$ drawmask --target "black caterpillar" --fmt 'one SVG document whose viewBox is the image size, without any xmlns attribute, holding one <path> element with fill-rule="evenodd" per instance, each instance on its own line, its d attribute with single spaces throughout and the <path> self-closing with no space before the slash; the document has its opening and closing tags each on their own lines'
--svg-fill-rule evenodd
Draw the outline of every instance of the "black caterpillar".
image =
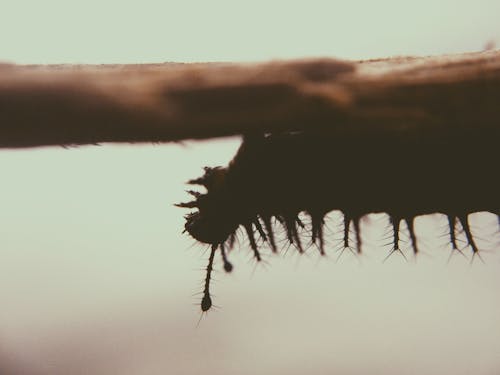
<svg viewBox="0 0 500 375">
<path fill-rule="evenodd" d="M 186 215 L 185 231 L 198 241 L 212 245 L 201 304 L 202 311 L 207 311 L 212 305 L 210 282 L 216 249 L 220 250 L 225 271 L 230 272 L 233 268 L 227 257 L 227 251 L 233 248 L 237 229 L 242 226 L 245 230 L 256 260 L 261 260 L 256 234 L 269 245 L 273 252 L 278 251 L 272 219 L 282 224 L 288 240 L 302 253 L 305 249 L 298 229 L 305 226 L 298 213 L 304 212 L 310 216 L 311 243 L 316 244 L 321 254 L 325 254 L 323 230 L 325 214 L 333 210 L 340 210 L 344 215 L 343 246 L 361 253 L 363 244 L 359 228 L 360 219 L 366 214 L 382 212 L 389 214 L 392 230 L 392 252 L 400 250 L 400 222 L 406 222 L 413 252 L 418 255 L 419 249 L 418 237 L 414 229 L 414 220 L 416 216 L 440 213 L 447 215 L 449 226 L 448 238 L 452 249 L 462 251 L 457 242 L 457 231 L 462 227 L 466 243 L 474 256 L 480 253 L 469 224 L 469 214 L 485 211 L 500 215 L 499 192 L 499 181 L 493 172 L 497 166 L 499 138 L 497 134 L 474 134 L 466 129 L 456 129 L 451 136 L 446 130 L 433 130 L 433 138 L 424 137 L 422 131 L 409 131 L 403 127 L 395 131 L 344 131 L 341 137 L 324 132 L 304 132 L 245 136 L 242 145 L 228 167 L 205 168 L 205 175 L 187 183 L 205 186 L 207 193 L 187 191 L 194 197 L 193 201 L 177 205 L 197 210 Z M 356 234 L 354 242 L 349 237 L 350 229 Z"/>
</svg>

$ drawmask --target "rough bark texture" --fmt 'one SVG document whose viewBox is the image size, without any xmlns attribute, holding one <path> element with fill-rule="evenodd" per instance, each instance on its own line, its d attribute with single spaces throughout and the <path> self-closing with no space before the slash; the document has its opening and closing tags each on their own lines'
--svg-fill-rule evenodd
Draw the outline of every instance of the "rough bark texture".
<svg viewBox="0 0 500 375">
<path fill-rule="evenodd" d="M 487 52 L 447 56 L 415 58 L 394 58 L 356 62 L 322 59 L 245 64 L 220 63 L 123 65 L 50 65 L 42 66 L 0 65 L 0 147 L 7 148 L 55 145 L 89 144 L 104 142 L 162 142 L 288 130 L 320 130 L 341 137 L 346 133 L 385 130 L 392 132 L 417 128 L 419 136 L 425 137 L 452 132 L 458 128 L 468 129 L 476 136 L 487 130 L 488 137 L 500 134 L 500 50 Z"/>
</svg>

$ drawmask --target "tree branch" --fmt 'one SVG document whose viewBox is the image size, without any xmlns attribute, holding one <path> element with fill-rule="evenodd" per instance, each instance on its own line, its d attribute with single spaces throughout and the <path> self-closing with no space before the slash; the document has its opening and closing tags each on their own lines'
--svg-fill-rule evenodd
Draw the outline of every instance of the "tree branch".
<svg viewBox="0 0 500 375">
<path fill-rule="evenodd" d="M 53 145 L 76 145 L 106 142 L 163 142 L 216 137 L 257 132 L 276 132 L 284 130 L 320 129 L 340 136 L 345 132 L 372 130 L 380 128 L 392 130 L 415 128 L 425 136 L 427 132 L 451 131 L 456 127 L 466 127 L 478 133 L 485 129 L 500 131 L 500 50 L 448 56 L 414 58 L 394 58 L 354 62 L 325 59 L 302 60 L 247 64 L 223 63 L 116 65 L 0 65 L 0 147 L 7 148 Z"/>
</svg>

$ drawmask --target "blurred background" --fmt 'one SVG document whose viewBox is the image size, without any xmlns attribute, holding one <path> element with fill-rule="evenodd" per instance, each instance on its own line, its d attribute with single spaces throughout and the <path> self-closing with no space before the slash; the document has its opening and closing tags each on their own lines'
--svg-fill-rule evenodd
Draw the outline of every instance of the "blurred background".
<svg viewBox="0 0 500 375">
<path fill-rule="evenodd" d="M 265 258 L 266 262 L 256 266 L 242 236 L 239 249 L 230 255 L 236 270 L 227 276 L 218 263 L 212 290 L 217 308 L 202 316 L 198 307 L 207 256 L 206 248 L 182 233 L 184 211 L 172 205 L 186 199 L 184 181 L 202 174 L 202 166 L 226 165 L 239 145 L 239 139 L 230 139 L 160 145 L 116 145 L 0 151 L 0 374 L 18 375 L 114 374 L 133 375 L 180 374 L 333 374 L 500 374 L 500 250 L 496 217 L 475 214 L 473 228 L 479 235 L 485 263 L 451 254 L 445 240 L 445 219 L 437 215 L 416 222 L 424 253 L 415 261 L 410 255 L 407 262 L 397 253 L 383 263 L 390 248 L 383 246 L 388 220 L 382 215 L 371 216 L 361 224 L 369 247 L 361 258 L 335 251 L 339 220 L 331 215 L 328 256 L 321 259 L 314 247 L 300 258 L 293 250 Z M 294 3 L 273 1 L 138 1 L 2 1 L 0 8 L 0 61 L 22 63 L 139 63 L 171 61 L 255 61 L 282 58 L 324 56 L 355 59 L 405 55 L 422 55 L 479 51 L 500 44 L 500 1 L 299 1 Z"/>
</svg>

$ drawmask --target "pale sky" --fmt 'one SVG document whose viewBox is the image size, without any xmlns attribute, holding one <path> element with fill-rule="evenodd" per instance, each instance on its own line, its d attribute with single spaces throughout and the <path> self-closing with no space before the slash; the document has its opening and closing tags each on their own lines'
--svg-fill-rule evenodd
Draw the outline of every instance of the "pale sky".
<svg viewBox="0 0 500 375">
<path fill-rule="evenodd" d="M 332 374 L 500 374 L 500 276 L 498 251 L 484 255 L 486 263 L 469 263 L 457 256 L 447 265 L 448 248 L 433 240 L 444 223 L 437 217 L 421 219 L 417 228 L 428 243 L 416 264 L 396 258 L 382 264 L 385 253 L 378 239 L 385 226 L 380 217 L 363 224 L 375 247 L 358 261 L 347 256 L 336 263 L 333 249 L 327 259 L 320 259 L 313 250 L 309 256 L 283 255 L 265 257 L 269 265 L 255 267 L 243 239 L 240 250 L 231 254 L 236 271 L 230 275 L 218 272 L 212 289 L 220 309 L 212 311 L 197 324 L 199 316 L 198 296 L 207 254 L 202 247 L 182 233 L 184 212 L 172 204 L 186 199 L 184 181 L 202 174 L 202 166 L 226 165 L 239 145 L 239 139 L 160 145 L 116 146 L 0 151 L 1 193 L 0 204 L 0 373 L 28 375 L 107 374 L 134 375 L 179 374 Z M 408 54 L 419 55 L 479 51 L 490 41 L 500 45 L 500 1 L 256 1 L 140 1 L 0 1 L 0 61 L 23 63 L 132 63 L 172 61 L 251 61 L 281 58 L 324 56 L 356 59 Z M 478 216 L 475 227 L 494 233 L 494 218 Z"/>
<path fill-rule="evenodd" d="M 450 0 L 399 1 L 395 0 L 359 1 L 278 1 L 268 0 L 240 1 L 236 0 L 190 1 L 147 0 L 139 1 L 95 1 L 48 0 L 42 1 L 2 0 L 0 16 L 0 59 L 24 63 L 57 63 L 64 62 L 87 63 L 110 63 L 178 61 L 245 60 L 311 56 L 332 56 L 353 59 L 405 54 L 435 54 L 481 50 L 488 41 L 500 42 L 499 22 L 500 2 L 496 0 L 462 1 Z"/>
</svg>

